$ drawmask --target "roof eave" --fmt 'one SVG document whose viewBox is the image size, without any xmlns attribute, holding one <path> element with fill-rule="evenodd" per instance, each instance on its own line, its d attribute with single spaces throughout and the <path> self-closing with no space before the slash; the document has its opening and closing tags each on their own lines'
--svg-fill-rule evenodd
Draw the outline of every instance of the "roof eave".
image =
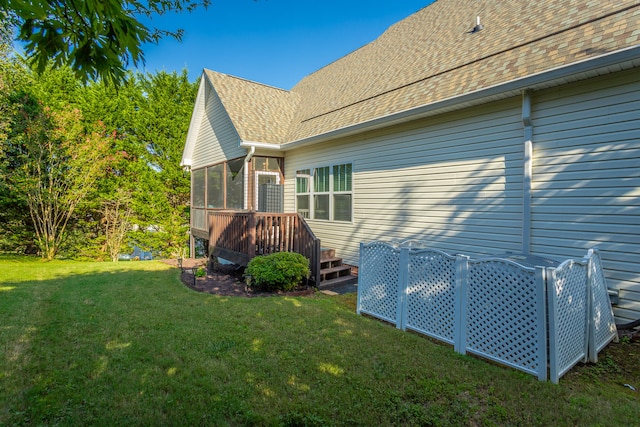
<svg viewBox="0 0 640 427">
<path fill-rule="evenodd" d="M 496 85 L 406 110 L 336 129 L 320 134 L 281 144 L 277 149 L 285 151 L 363 132 L 415 120 L 440 113 L 479 104 L 490 100 L 516 96 L 524 90 L 532 89 L 555 82 L 563 82 L 567 77 L 601 70 L 605 71 L 609 67 L 616 65 L 627 65 L 627 68 L 640 67 L 640 45 L 631 47 L 548 70 Z"/>
</svg>

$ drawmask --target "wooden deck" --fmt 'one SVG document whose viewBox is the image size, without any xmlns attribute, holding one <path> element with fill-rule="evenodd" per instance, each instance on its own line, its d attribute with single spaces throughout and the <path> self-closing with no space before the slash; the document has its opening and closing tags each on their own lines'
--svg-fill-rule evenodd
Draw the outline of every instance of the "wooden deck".
<svg viewBox="0 0 640 427">
<path fill-rule="evenodd" d="M 296 213 L 278 213 L 218 211 L 208 213 L 209 243 L 209 255 L 220 257 L 240 265 L 247 265 L 252 258 L 259 255 L 265 255 L 278 252 L 295 252 L 303 255 L 310 260 L 311 279 L 318 287 L 320 280 L 320 242 L 300 215 Z"/>
</svg>

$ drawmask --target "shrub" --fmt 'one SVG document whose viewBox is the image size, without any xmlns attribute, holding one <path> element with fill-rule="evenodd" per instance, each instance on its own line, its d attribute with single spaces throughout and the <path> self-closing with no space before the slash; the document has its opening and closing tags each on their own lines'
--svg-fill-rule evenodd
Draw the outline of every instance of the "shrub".
<svg viewBox="0 0 640 427">
<path fill-rule="evenodd" d="M 206 271 L 203 267 L 199 267 L 196 271 L 195 269 L 194 275 L 199 278 L 205 277 L 206 275 Z"/>
<path fill-rule="evenodd" d="M 300 254 L 289 252 L 281 252 L 264 256 L 260 256 L 252 259 L 249 263 L 246 270 L 246 274 L 252 278 L 250 286 L 263 290 L 272 291 L 280 290 L 283 291 L 289 291 L 295 288 L 302 280 L 309 275 L 309 260 Z"/>
</svg>

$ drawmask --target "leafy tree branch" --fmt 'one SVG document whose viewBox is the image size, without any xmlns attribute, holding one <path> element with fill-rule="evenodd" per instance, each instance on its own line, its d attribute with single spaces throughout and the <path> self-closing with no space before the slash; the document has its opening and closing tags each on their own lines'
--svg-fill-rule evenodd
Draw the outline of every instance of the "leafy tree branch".
<svg viewBox="0 0 640 427">
<path fill-rule="evenodd" d="M 171 37 L 181 40 L 183 30 L 171 31 L 148 27 L 137 19 L 142 15 L 151 17 L 172 12 L 190 12 L 199 7 L 207 8 L 211 0 L 55 0 L 41 1 L 19 0 L 0 0 L 0 15 L 17 28 L 16 40 L 24 43 L 25 51 L 31 63 L 41 73 L 50 63 L 56 68 L 67 64 L 82 81 L 101 80 L 111 84 L 120 84 L 126 79 L 127 67 L 131 62 L 136 66 L 145 62 L 142 47 L 145 43 L 157 43 L 162 37 Z"/>
</svg>

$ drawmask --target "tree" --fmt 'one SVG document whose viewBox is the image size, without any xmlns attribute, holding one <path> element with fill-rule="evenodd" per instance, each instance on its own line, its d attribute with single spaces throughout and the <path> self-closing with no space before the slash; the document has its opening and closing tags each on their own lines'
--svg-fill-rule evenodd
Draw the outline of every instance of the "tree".
<svg viewBox="0 0 640 427">
<path fill-rule="evenodd" d="M 73 225 L 76 239 L 74 243 L 80 255 L 98 259 L 109 258 L 116 261 L 122 251 L 126 250 L 129 237 L 133 224 L 132 220 L 134 195 L 139 189 L 138 180 L 146 166 L 142 159 L 143 149 L 133 137 L 135 115 L 139 108 L 142 97 L 142 90 L 135 75 L 130 74 L 122 85 L 117 88 L 100 83 L 88 85 L 81 98 L 81 107 L 85 120 L 89 123 L 101 121 L 112 137 L 110 152 L 111 161 L 104 176 L 100 178 L 85 200 L 79 207 L 78 222 Z"/>
<path fill-rule="evenodd" d="M 190 183 L 189 177 L 180 166 L 180 161 L 198 85 L 189 82 L 185 69 L 182 74 L 161 72 L 156 75 L 139 76 L 142 91 L 145 95 L 136 114 L 133 137 L 139 147 L 143 147 L 142 156 L 145 167 L 141 172 L 135 206 L 136 222 L 140 227 L 134 237 L 137 243 L 146 248 L 155 250 L 166 256 L 178 257 L 186 246 L 189 223 L 189 205 Z"/>
<path fill-rule="evenodd" d="M 0 155 L 2 154 L 3 142 L 6 140 L 9 123 L 8 117 L 11 115 L 10 111 L 12 107 L 8 100 L 8 96 L 13 89 L 16 77 L 19 74 L 17 70 L 18 66 L 14 58 L 11 57 L 12 45 L 11 40 L 12 34 L 10 29 L 5 22 L 0 22 Z"/>
<path fill-rule="evenodd" d="M 137 18 L 141 16 L 151 17 L 172 12 L 192 11 L 199 6 L 207 7 L 211 0 L 56 0 L 40 1 L 18 0 L 0 0 L 0 18 L 4 17 L 18 29 L 17 40 L 24 43 L 25 50 L 33 65 L 41 72 L 51 63 L 56 67 L 68 65 L 82 81 L 97 80 L 119 84 L 125 80 L 127 66 L 131 60 L 135 66 L 144 62 L 143 45 L 150 42 L 157 43 L 162 37 L 169 36 L 180 40 L 182 36 L 182 29 L 174 32 L 144 26 Z"/>
<path fill-rule="evenodd" d="M 12 118 L 18 112 L 18 106 L 14 101 L 14 95 L 27 85 L 28 70 L 16 57 L 12 56 L 12 34 L 5 22 L 0 22 L 0 251 L 8 250 L 13 251 L 17 250 L 24 253 L 35 253 L 36 249 L 33 243 L 33 229 L 28 219 L 23 214 L 28 211 L 24 194 L 14 191 L 7 185 L 6 174 L 3 170 L 3 156 L 10 145 L 8 141 Z"/>
<path fill-rule="evenodd" d="M 104 173 L 105 166 L 109 159 L 107 155 L 111 138 L 105 136 L 104 128 L 98 125 L 93 128 L 84 127 L 80 110 L 53 111 L 25 93 L 24 99 L 12 128 L 10 161 L 14 164 L 6 169 L 10 170 L 9 182 L 14 192 L 22 192 L 25 197 L 41 254 L 45 259 L 52 259 L 57 254 L 65 240 L 67 227 L 78 205 L 86 196 L 98 177 Z"/>
<path fill-rule="evenodd" d="M 126 190 L 118 189 L 114 198 L 103 201 L 103 218 L 105 238 L 105 246 L 110 257 L 113 262 L 118 261 L 121 252 L 123 248 L 127 233 L 131 230 L 132 207 L 132 194 Z"/>
</svg>

